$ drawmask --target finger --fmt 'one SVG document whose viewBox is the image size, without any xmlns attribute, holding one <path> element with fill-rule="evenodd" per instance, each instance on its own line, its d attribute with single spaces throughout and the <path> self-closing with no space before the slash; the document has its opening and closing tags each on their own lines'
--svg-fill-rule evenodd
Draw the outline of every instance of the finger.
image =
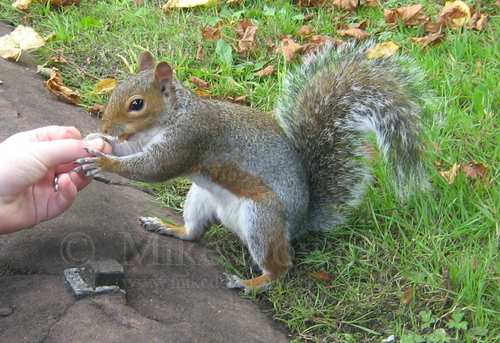
<svg viewBox="0 0 500 343">
<path fill-rule="evenodd" d="M 85 146 L 82 140 L 67 139 L 62 140 L 58 140 L 46 142 L 40 142 L 33 144 L 29 152 L 33 159 L 42 164 L 48 169 L 59 166 L 59 165 L 69 163 L 79 158 L 90 155 L 84 150 Z"/>
<path fill-rule="evenodd" d="M 5 141 L 11 143 L 32 141 L 31 142 L 45 141 L 49 141 L 63 139 L 81 139 L 81 135 L 78 129 L 74 127 L 58 126 L 48 126 L 28 131 L 18 133 L 12 136 Z"/>
<path fill-rule="evenodd" d="M 73 172 L 67 173 L 67 176 L 68 174 L 73 184 L 76 186 L 77 190 L 78 191 L 79 191 L 85 187 L 90 183 L 92 179 L 84 176 L 80 174 Z"/>
<path fill-rule="evenodd" d="M 47 206 L 47 219 L 53 218 L 57 216 L 69 208 L 76 198 L 77 192 L 77 187 L 72 181 L 68 174 L 61 174 L 58 178 L 58 183 L 59 185 L 58 192 L 54 192 L 50 197 Z"/>
</svg>

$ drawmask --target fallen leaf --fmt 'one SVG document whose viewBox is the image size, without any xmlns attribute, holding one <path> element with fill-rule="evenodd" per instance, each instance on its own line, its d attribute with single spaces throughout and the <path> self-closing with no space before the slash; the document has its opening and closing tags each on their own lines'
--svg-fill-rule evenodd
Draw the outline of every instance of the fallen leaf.
<svg viewBox="0 0 500 343">
<path fill-rule="evenodd" d="M 50 57 L 50 61 L 57 63 L 63 64 L 67 64 L 68 62 L 62 54 L 58 54 L 60 55 L 57 55 Z"/>
<path fill-rule="evenodd" d="M 308 25 L 304 25 L 297 31 L 297 35 L 304 38 L 307 37 L 311 36 L 313 34 L 313 30 L 312 26 Z"/>
<path fill-rule="evenodd" d="M 379 0 L 366 0 L 366 5 L 369 7 L 379 7 L 380 5 L 380 4 Z"/>
<path fill-rule="evenodd" d="M 470 26 L 473 29 L 480 31 L 484 30 L 489 19 L 488 15 L 477 12 L 472 16 Z"/>
<path fill-rule="evenodd" d="M 244 96 L 230 97 L 228 97 L 227 100 L 228 100 L 235 103 L 243 105 L 249 105 L 249 103 L 246 96 L 242 95 Z"/>
<path fill-rule="evenodd" d="M 49 90 L 51 92 L 60 100 L 66 102 L 70 104 L 77 105 L 79 102 L 79 93 L 71 89 L 64 85 L 61 75 L 58 69 L 52 67 L 52 71 L 49 80 L 45 81 L 44 83 Z"/>
<path fill-rule="evenodd" d="M 461 167 L 460 164 L 455 163 L 449 170 L 445 171 L 439 171 L 439 174 L 449 183 L 447 184 L 452 184 L 454 181 L 459 172 Z"/>
<path fill-rule="evenodd" d="M 142 6 L 144 4 L 144 0 L 134 0 L 134 4 L 137 6 Z"/>
<path fill-rule="evenodd" d="M 117 85 L 117 79 L 108 78 L 107 79 L 103 79 L 97 82 L 95 86 L 95 91 L 97 94 L 101 94 L 110 93 Z"/>
<path fill-rule="evenodd" d="M 51 6 L 56 7 L 64 7 L 72 5 L 79 5 L 80 1 L 81 0 L 49 0 L 48 2 Z"/>
<path fill-rule="evenodd" d="M 343 43 L 343 41 L 329 36 L 323 35 L 313 35 L 309 40 L 309 42 L 303 45 L 302 48 L 302 52 L 307 53 L 311 52 L 316 50 L 326 43 L 330 43 L 335 45 L 339 45 Z"/>
<path fill-rule="evenodd" d="M 320 281 L 328 281 L 332 280 L 332 275 L 324 271 L 319 271 L 321 272 L 311 272 L 309 275 L 313 278 Z"/>
<path fill-rule="evenodd" d="M 257 28 L 250 20 L 241 20 L 238 24 L 235 30 L 240 38 L 237 43 L 237 51 L 240 53 L 244 53 L 250 51 L 254 49 L 256 45 L 255 40 Z"/>
<path fill-rule="evenodd" d="M 483 164 L 474 162 L 472 162 L 465 165 L 462 168 L 462 170 L 466 176 L 472 179 L 476 179 L 480 178 L 483 179 L 486 177 L 487 173 L 487 169 Z"/>
<path fill-rule="evenodd" d="M 366 39 L 369 35 L 367 32 L 362 29 L 353 27 L 351 28 L 340 30 L 338 30 L 338 34 L 340 34 L 342 36 L 349 36 L 354 38 L 357 40 L 362 40 Z"/>
<path fill-rule="evenodd" d="M 298 0 L 297 5 L 300 7 L 314 7 L 321 6 L 325 4 L 326 0 Z"/>
<path fill-rule="evenodd" d="M 471 12 L 469 6 L 462 1 L 450 1 L 445 3 L 445 5 L 441 11 L 439 15 L 438 20 L 444 23 L 448 27 L 454 29 L 458 29 L 469 24 L 471 20 Z"/>
<path fill-rule="evenodd" d="M 221 35 L 220 34 L 220 28 L 217 24 L 215 27 L 210 26 L 206 26 L 201 29 L 202 37 L 206 40 L 216 40 L 220 39 Z"/>
<path fill-rule="evenodd" d="M 255 73 L 256 76 L 261 77 L 268 76 L 274 73 L 275 69 L 273 65 L 268 65 L 268 66 Z"/>
<path fill-rule="evenodd" d="M 226 4 L 231 5 L 241 5 L 246 1 L 244 0 L 226 0 Z"/>
<path fill-rule="evenodd" d="M 210 97 L 211 95 L 207 90 L 198 88 L 194 90 L 194 93 L 199 96 L 202 97 Z"/>
<path fill-rule="evenodd" d="M 200 44 L 197 48 L 196 55 L 196 59 L 200 61 L 204 59 L 204 53 L 203 46 Z"/>
<path fill-rule="evenodd" d="M 336 6 L 342 9 L 349 11 L 353 11 L 357 9 L 358 5 L 358 0 L 334 0 L 333 3 Z"/>
<path fill-rule="evenodd" d="M 313 14 L 315 13 L 307 13 L 309 14 L 305 14 L 303 20 L 305 22 L 307 22 L 313 19 L 315 15 Z"/>
<path fill-rule="evenodd" d="M 399 50 L 399 46 L 393 42 L 392 41 L 388 41 L 388 42 L 379 43 L 377 44 L 367 52 L 367 58 L 369 59 L 373 59 L 384 58 L 389 57 L 395 54 Z"/>
<path fill-rule="evenodd" d="M 429 19 L 429 20 L 424 23 L 424 29 L 426 33 L 433 33 L 442 32 L 442 31 L 444 24 L 442 21 L 437 21 L 435 22 Z"/>
<path fill-rule="evenodd" d="M 416 5 L 404 6 L 399 8 L 393 9 L 384 9 L 384 15 L 386 23 L 393 25 L 397 25 L 398 21 L 402 21 L 406 26 L 417 26 L 423 24 L 428 21 L 428 17 L 424 13 L 422 5 L 418 4 Z"/>
<path fill-rule="evenodd" d="M 190 8 L 200 6 L 213 6 L 217 5 L 218 1 L 219 0 L 169 0 L 166 4 L 162 6 L 162 10 L 166 11 L 172 8 Z"/>
<path fill-rule="evenodd" d="M 105 106 L 101 104 L 94 104 L 94 105 L 89 108 L 88 107 L 88 112 L 92 115 L 100 118 L 105 109 Z"/>
<path fill-rule="evenodd" d="M 32 50 L 39 48 L 45 44 L 45 39 L 38 34 L 33 28 L 21 25 L 19 25 L 16 29 L 9 34 L 0 37 L 0 56 L 4 58 L 16 61 L 20 58 L 22 53 L 27 51 Z"/>
<path fill-rule="evenodd" d="M 407 305 L 411 303 L 413 299 L 413 287 L 409 287 L 407 288 L 406 288 L 401 299 L 401 303 L 405 305 Z"/>
<path fill-rule="evenodd" d="M 411 38 L 412 42 L 419 44 L 423 47 L 426 47 L 430 45 L 434 45 L 440 42 L 441 42 L 444 37 L 444 34 L 440 32 L 435 32 L 437 33 L 430 33 L 427 35 L 423 37 L 413 37 Z"/>
<path fill-rule="evenodd" d="M 266 41 L 266 45 L 269 51 L 270 50 L 275 50 L 276 46 L 276 45 L 271 38 L 268 38 Z"/>
<path fill-rule="evenodd" d="M 17 0 L 11 5 L 15 8 L 22 11 L 26 11 L 28 10 L 30 5 L 32 2 L 32 0 Z"/>
<path fill-rule="evenodd" d="M 292 61 L 295 57 L 297 53 L 301 52 L 302 48 L 302 46 L 294 41 L 293 39 L 286 37 L 281 40 L 281 45 L 280 49 L 284 56 L 286 61 L 288 62 Z"/>
<path fill-rule="evenodd" d="M 202 79 L 195 76 L 192 76 L 190 79 L 190 81 L 198 87 L 204 89 L 208 89 L 209 87 L 209 83 L 203 80 Z"/>
</svg>

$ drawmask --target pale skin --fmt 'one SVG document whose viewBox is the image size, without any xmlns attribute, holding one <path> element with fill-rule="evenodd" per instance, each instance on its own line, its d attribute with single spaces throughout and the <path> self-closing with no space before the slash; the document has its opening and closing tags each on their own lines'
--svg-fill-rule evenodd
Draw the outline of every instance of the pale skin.
<svg viewBox="0 0 500 343">
<path fill-rule="evenodd" d="M 75 159 L 90 156 L 85 149 L 90 148 L 97 151 L 106 152 L 112 150 L 101 138 L 88 142 L 82 141 L 80 132 L 75 127 L 49 126 L 15 134 L 0 143 L 0 234 L 10 233 L 33 226 L 41 222 L 54 218 L 68 209 L 76 199 L 77 193 L 89 184 L 92 179 L 72 171 Z"/>
</svg>

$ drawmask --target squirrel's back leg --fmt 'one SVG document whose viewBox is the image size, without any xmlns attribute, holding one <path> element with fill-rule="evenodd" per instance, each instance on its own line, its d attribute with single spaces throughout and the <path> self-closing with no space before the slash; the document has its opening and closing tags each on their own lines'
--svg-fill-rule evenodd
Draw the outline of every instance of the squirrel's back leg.
<svg viewBox="0 0 500 343">
<path fill-rule="evenodd" d="M 285 216 L 280 208 L 280 205 L 267 202 L 252 202 L 241 208 L 240 216 L 243 234 L 242 238 L 246 244 L 253 259 L 259 266 L 262 271 L 262 275 L 251 279 L 244 280 L 234 275 L 227 275 L 228 280 L 226 285 L 230 288 L 241 288 L 246 291 L 264 289 L 274 280 L 285 274 L 291 266 L 291 250 L 288 236 L 286 230 Z"/>
<path fill-rule="evenodd" d="M 185 240 L 196 240 L 202 237 L 205 232 L 210 226 L 216 222 L 216 213 L 210 193 L 193 183 L 188 193 L 184 207 L 183 215 L 185 224 L 182 226 L 166 223 L 155 217 L 140 217 L 139 220 L 143 226 L 147 231 L 170 236 Z"/>
</svg>

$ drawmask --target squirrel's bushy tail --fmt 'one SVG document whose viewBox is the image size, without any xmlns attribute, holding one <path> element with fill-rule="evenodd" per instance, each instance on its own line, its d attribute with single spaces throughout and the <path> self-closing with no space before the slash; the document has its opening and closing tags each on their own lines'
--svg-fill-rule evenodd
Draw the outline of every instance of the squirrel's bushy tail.
<svg viewBox="0 0 500 343">
<path fill-rule="evenodd" d="M 364 158 L 367 154 L 365 133 L 375 132 L 380 151 L 391 165 L 397 190 L 402 195 L 426 183 L 424 170 L 421 158 L 420 126 L 421 104 L 425 94 L 422 89 L 424 82 L 423 76 L 410 59 L 399 57 L 368 59 L 367 52 L 375 44 L 371 42 L 366 44 L 345 43 L 340 46 L 328 45 L 318 52 L 305 57 L 302 66 L 285 77 L 282 95 L 276 109 L 275 114 L 279 123 L 302 156 L 309 176 L 311 190 L 308 228 L 315 230 L 327 229 L 343 221 L 348 211 L 359 204 L 372 176 Z"/>
</svg>

